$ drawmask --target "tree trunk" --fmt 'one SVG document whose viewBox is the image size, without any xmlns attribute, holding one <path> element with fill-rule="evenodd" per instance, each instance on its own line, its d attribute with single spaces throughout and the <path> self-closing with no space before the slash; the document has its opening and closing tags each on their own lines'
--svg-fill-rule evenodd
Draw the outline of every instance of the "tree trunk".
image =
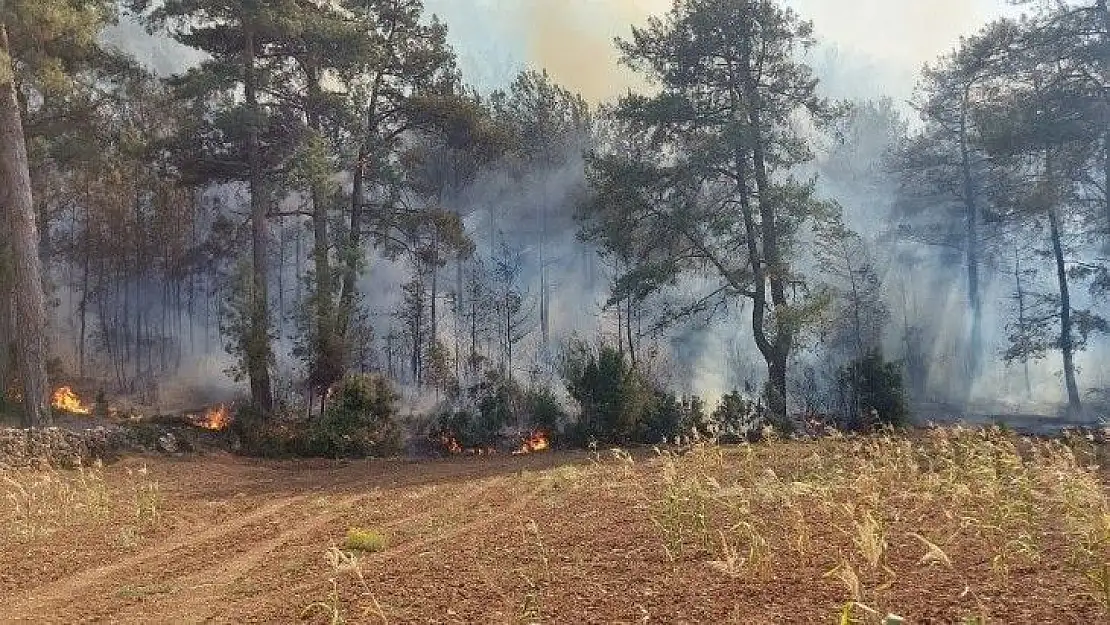
<svg viewBox="0 0 1110 625">
<path fill-rule="evenodd" d="M 787 268 L 781 255 L 779 239 L 780 235 L 775 207 L 768 199 L 775 195 L 767 172 L 764 151 L 761 115 L 761 100 L 755 80 L 748 76 L 744 85 L 746 94 L 747 114 L 751 131 L 751 155 L 760 215 L 759 235 L 762 246 L 762 261 L 765 268 L 764 276 L 769 287 L 771 302 L 776 323 L 773 340 L 765 336 L 761 350 L 767 363 L 769 376 L 768 405 L 772 421 L 781 432 L 792 432 L 793 428 L 788 413 L 786 386 L 786 367 L 794 341 L 794 331 L 787 322 L 788 302 L 786 296 L 786 284 Z M 757 321 L 763 331 L 763 318 Z"/>
<path fill-rule="evenodd" d="M 1018 330 L 1023 336 L 1027 331 L 1027 311 L 1026 298 L 1022 278 L 1022 274 L 1020 258 L 1020 254 L 1015 254 L 1015 270 L 1016 296 L 1018 307 Z M 1032 391 L 1029 362 L 1028 358 L 1025 358 L 1023 364 L 1025 395 L 1028 398 L 1032 396 Z"/>
<path fill-rule="evenodd" d="M 966 212 L 968 293 L 968 299 L 971 312 L 970 346 L 968 359 L 970 378 L 974 379 L 980 373 L 982 345 L 982 310 L 980 288 L 978 249 L 979 244 L 978 231 L 979 219 L 975 186 L 971 162 L 971 157 L 968 139 L 968 106 L 970 85 L 966 85 L 964 90 L 961 104 L 960 127 L 960 142 L 963 185 L 963 198 Z"/>
<path fill-rule="evenodd" d="M 87 329 L 88 306 L 90 294 L 90 260 L 92 243 L 91 222 L 91 193 L 89 189 L 89 182 L 86 177 L 86 193 L 84 211 L 84 232 L 82 267 L 81 298 L 79 305 L 79 334 L 78 341 L 79 363 L 79 375 L 84 378 L 86 367 Z"/>
<path fill-rule="evenodd" d="M 247 150 L 251 204 L 252 250 L 252 271 L 249 298 L 250 320 L 244 354 L 247 371 L 250 380 L 252 403 L 256 409 L 267 415 L 272 411 L 272 392 L 269 368 L 270 348 L 268 301 L 268 237 L 267 226 L 268 198 L 261 156 L 259 127 L 262 113 L 257 101 L 255 67 L 255 38 L 251 29 L 247 28 L 245 33 L 245 45 L 243 66 L 245 98 L 249 113 L 249 126 L 247 136 Z"/>
<path fill-rule="evenodd" d="M 344 257 L 345 263 L 340 298 L 340 334 L 346 339 L 349 335 L 355 314 L 356 284 L 361 256 L 361 241 L 362 213 L 365 200 L 365 172 L 367 165 L 367 148 L 364 141 L 360 147 L 354 170 L 348 239 Z"/>
<path fill-rule="evenodd" d="M 1103 73 L 1102 79 L 1103 111 L 1103 167 L 1104 209 L 1106 233 L 1110 237 L 1110 85 L 1106 85 L 1110 80 L 1110 7 L 1107 0 L 1097 0 L 1096 5 L 1102 28 L 1102 54 L 1101 61 Z"/>
<path fill-rule="evenodd" d="M 39 236 L 31 188 L 25 139 L 14 83 L 10 80 L 0 83 L 0 210 L 7 227 L 6 237 L 10 238 L 9 273 L 13 339 L 15 344 L 16 365 L 21 379 L 24 410 L 23 422 L 26 427 L 41 427 L 52 424 L 52 416 L 47 405 L 48 383 L 46 370 L 47 348 L 47 316 L 42 281 L 42 268 L 39 253 Z M 5 26 L 0 22 L 0 50 L 7 54 L 8 44 Z M 0 68 L 0 75 L 14 71 L 9 62 L 8 67 Z"/>
<path fill-rule="evenodd" d="M 1070 292 L 1057 212 L 1054 206 L 1049 212 L 1050 233 L 1057 273 L 1060 295 L 1060 318 L 1061 322 L 1060 349 L 1062 354 L 1065 382 L 1068 398 L 1068 406 L 1067 413 L 1069 417 L 1081 416 L 1082 408 L 1076 377 L 1074 361 L 1074 348 L 1072 328 Z"/>
<path fill-rule="evenodd" d="M 313 381 L 320 390 L 322 396 L 331 385 L 341 377 L 345 359 L 341 353 L 341 344 L 336 335 L 336 319 L 333 295 L 333 280 L 330 259 L 330 242 L 328 230 L 328 201 L 324 180 L 313 180 L 311 192 L 314 241 L 315 302 L 317 343 L 313 376 Z M 324 140 L 320 113 L 321 95 L 319 70 L 312 64 L 305 69 L 308 86 L 307 121 L 310 129 L 319 139 Z"/>
<path fill-rule="evenodd" d="M 632 321 L 633 319 L 633 303 L 632 298 L 630 295 L 627 299 L 626 330 L 629 352 L 630 361 L 633 367 L 636 367 L 637 361 L 636 351 L 633 340 L 634 336 Z"/>
</svg>

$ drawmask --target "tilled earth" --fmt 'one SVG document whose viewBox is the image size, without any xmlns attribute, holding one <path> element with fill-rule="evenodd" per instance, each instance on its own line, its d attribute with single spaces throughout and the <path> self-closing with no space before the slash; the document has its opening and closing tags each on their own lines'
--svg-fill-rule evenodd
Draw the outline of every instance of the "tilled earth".
<svg viewBox="0 0 1110 625">
<path fill-rule="evenodd" d="M 771 551 L 768 566 L 740 574 L 723 574 L 704 553 L 668 557 L 649 492 L 660 475 L 660 462 L 649 455 L 619 463 L 583 453 L 552 453 L 523 456 L 464 457 L 433 461 L 261 461 L 221 455 L 186 458 L 131 458 L 103 469 L 113 498 L 127 499 L 126 478 L 145 465 L 161 491 L 157 521 L 142 526 L 129 542 L 119 537 L 137 523 L 125 506 L 114 506 L 110 518 L 66 525 L 41 538 L 17 539 L 0 531 L 0 621 L 46 623 L 102 622 L 147 623 L 329 622 L 335 608 L 348 623 L 393 623 L 824 623 L 835 622 L 847 597 L 844 583 L 830 576 L 838 552 L 852 549 L 851 537 L 816 522 L 809 556 Z M 959 573 L 920 565 L 921 546 L 901 535 L 891 536 L 888 585 L 875 594 L 913 622 L 958 623 L 970 613 L 966 577 L 982 577 L 975 594 L 995 623 L 1091 623 L 1105 617 L 1071 569 L 1046 546 L 1037 566 L 1017 566 L 1001 577 L 969 546 Z M 327 557 L 329 548 L 341 545 L 350 527 L 379 530 L 389 541 L 388 549 L 360 556 L 357 569 L 335 570 Z"/>
</svg>

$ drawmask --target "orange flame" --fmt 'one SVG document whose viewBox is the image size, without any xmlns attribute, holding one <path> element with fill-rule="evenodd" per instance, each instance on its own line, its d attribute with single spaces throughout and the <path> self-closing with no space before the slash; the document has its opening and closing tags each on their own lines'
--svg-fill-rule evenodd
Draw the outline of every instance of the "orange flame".
<svg viewBox="0 0 1110 625">
<path fill-rule="evenodd" d="M 547 433 L 541 430 L 536 430 L 531 433 L 528 438 L 524 440 L 521 447 L 512 453 L 515 455 L 520 455 L 542 451 L 548 449 L 550 445 Z"/>
<path fill-rule="evenodd" d="M 447 452 L 453 454 L 458 454 L 464 451 L 462 447 L 454 436 L 449 434 L 444 434 L 440 436 L 440 443 Z"/>
<path fill-rule="evenodd" d="M 63 386 L 54 391 L 51 398 L 51 406 L 58 410 L 75 414 L 87 415 L 91 413 L 91 409 L 83 404 L 71 387 L 67 386 Z"/>
<path fill-rule="evenodd" d="M 462 454 L 483 456 L 481 455 L 491 455 L 496 453 L 496 449 L 492 447 L 481 447 L 465 448 L 460 444 L 455 436 L 449 432 L 440 435 L 438 438 L 439 443 L 445 452 L 452 455 L 458 455 Z"/>
<path fill-rule="evenodd" d="M 207 409 L 204 414 L 197 417 L 192 420 L 195 425 L 202 428 L 215 431 L 224 430 L 231 424 L 231 415 L 226 405 L 221 405 Z"/>
</svg>

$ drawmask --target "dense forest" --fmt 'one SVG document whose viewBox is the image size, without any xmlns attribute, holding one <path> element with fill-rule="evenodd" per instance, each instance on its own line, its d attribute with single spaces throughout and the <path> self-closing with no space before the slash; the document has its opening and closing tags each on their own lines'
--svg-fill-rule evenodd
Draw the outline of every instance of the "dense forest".
<svg viewBox="0 0 1110 625">
<path fill-rule="evenodd" d="M 784 431 L 818 415 L 851 427 L 867 420 L 899 421 L 912 409 L 1098 417 L 1107 399 L 1105 303 L 1110 281 L 1110 11 L 1105 0 L 1018 3 L 1025 14 L 988 23 L 923 69 L 912 101 L 832 99 L 813 58 L 822 27 L 777 0 L 681 0 L 615 42 L 623 64 L 647 86 L 609 102 L 588 101 L 536 66 L 497 90 L 478 90 L 462 73 L 445 24 L 416 0 L 7 0 L 0 3 L 0 252 L 1 375 L 6 389 L 4 407 L 32 427 L 51 423 L 50 389 L 73 382 L 149 406 L 189 408 L 192 394 L 240 392 L 256 415 L 312 414 L 345 375 L 370 372 L 393 382 L 414 410 L 454 411 L 469 402 L 481 406 L 490 387 L 515 389 L 538 424 L 571 400 L 601 432 L 647 439 L 703 419 L 702 400 L 716 401 L 718 421 L 756 413 Z M 173 74 L 143 63 L 107 30 L 122 22 L 194 50 L 188 69 Z M 668 400 L 647 425 L 628 413 L 637 389 Z"/>
</svg>

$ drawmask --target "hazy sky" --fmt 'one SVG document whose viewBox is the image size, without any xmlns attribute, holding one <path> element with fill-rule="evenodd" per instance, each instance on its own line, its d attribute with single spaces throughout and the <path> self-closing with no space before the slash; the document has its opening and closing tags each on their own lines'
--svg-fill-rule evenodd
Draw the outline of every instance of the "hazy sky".
<svg viewBox="0 0 1110 625">
<path fill-rule="evenodd" d="M 484 89 L 502 84 L 524 65 L 547 68 L 560 82 L 595 100 L 611 97 L 636 84 L 635 79 L 617 65 L 612 38 L 629 34 L 629 25 L 643 22 L 647 15 L 665 12 L 671 0 L 426 0 L 426 6 L 448 23 L 467 78 Z M 883 91 L 899 99 L 909 96 L 919 66 L 953 47 L 961 35 L 969 34 L 1004 10 L 1005 0 L 786 0 L 805 17 L 814 20 L 819 38 L 839 51 L 841 59 L 856 67 L 844 69 L 847 75 L 857 74 L 882 83 Z M 879 88 L 875 85 L 860 86 L 867 96 Z"/>
</svg>

